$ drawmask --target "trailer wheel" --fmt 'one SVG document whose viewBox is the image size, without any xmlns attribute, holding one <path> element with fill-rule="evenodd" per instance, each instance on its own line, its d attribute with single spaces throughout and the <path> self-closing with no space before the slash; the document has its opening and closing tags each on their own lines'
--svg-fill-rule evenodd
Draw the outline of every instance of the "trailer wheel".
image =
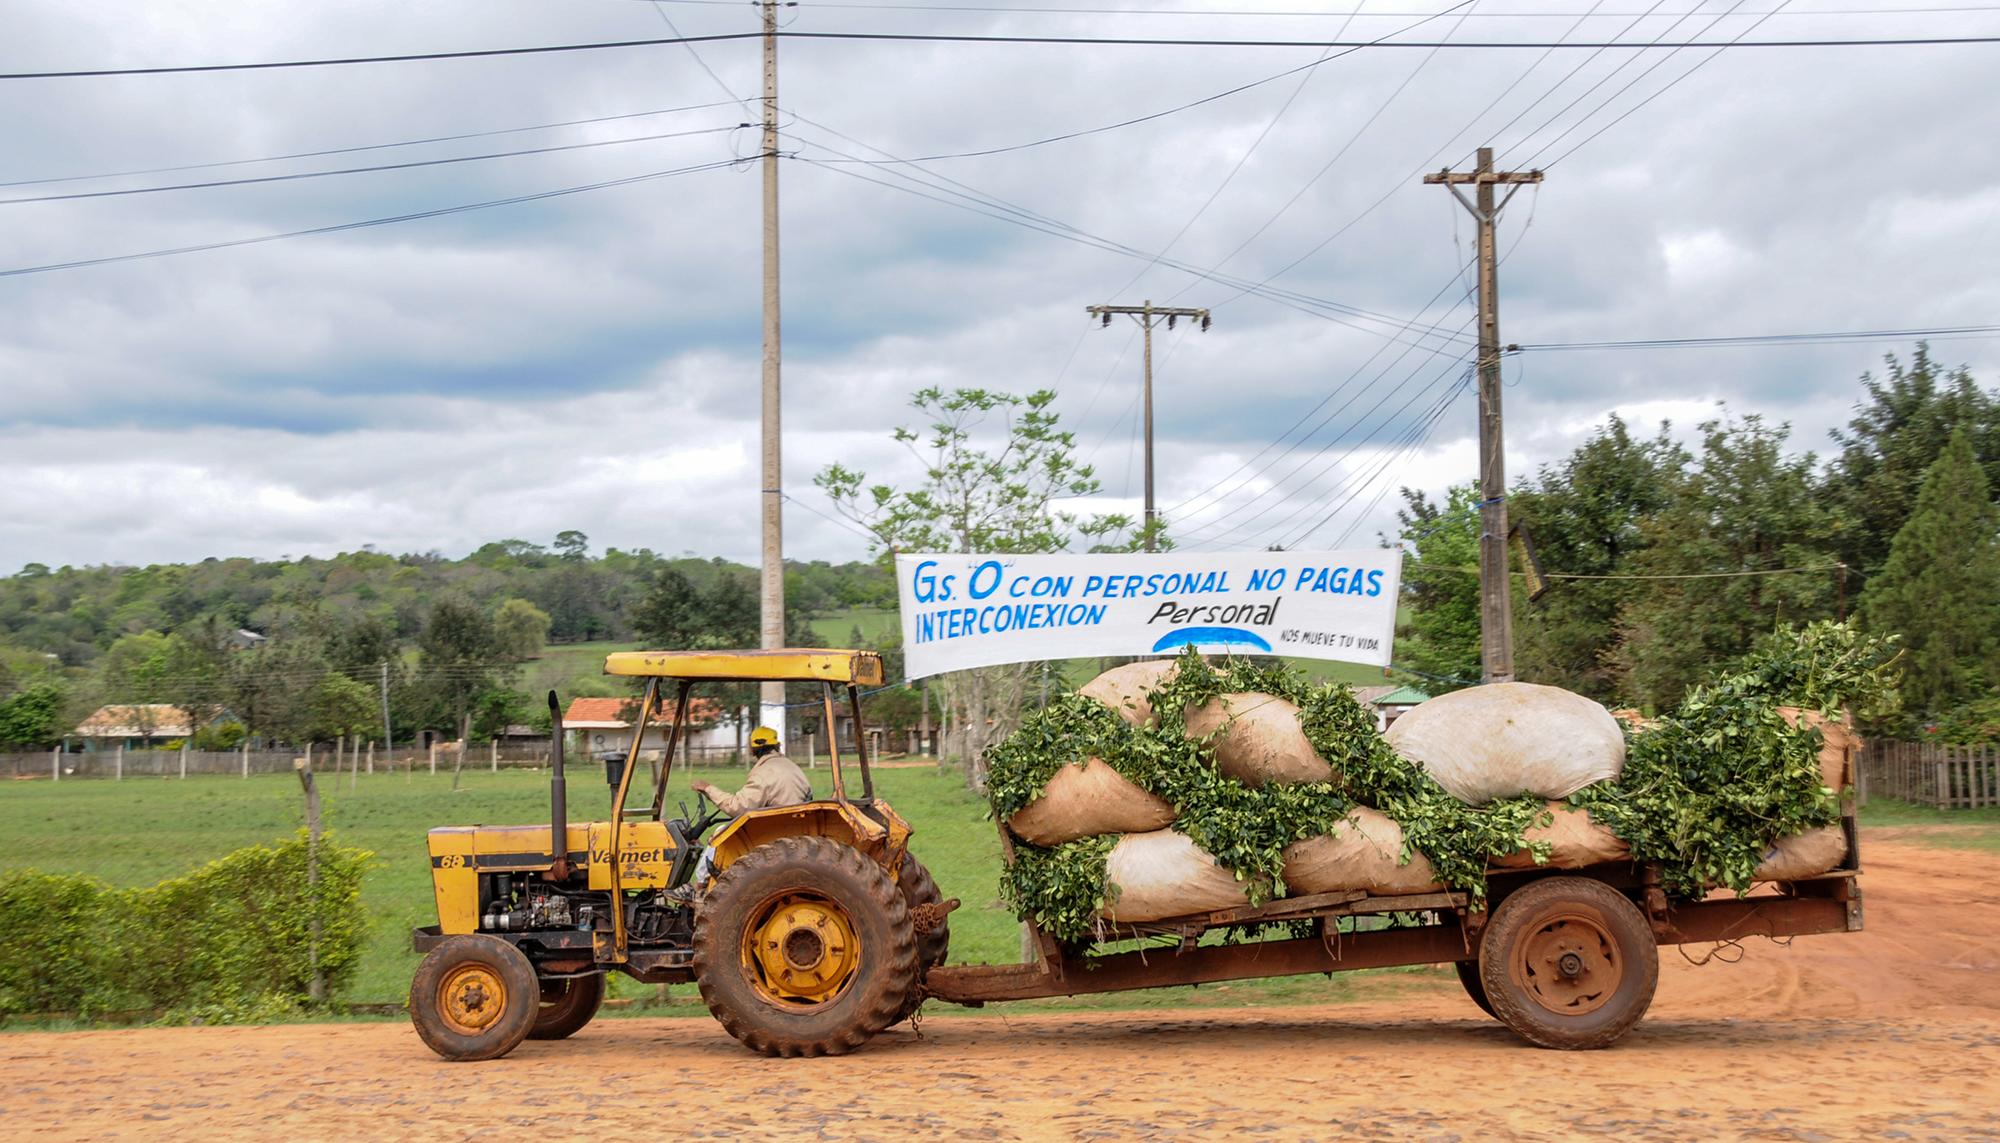
<svg viewBox="0 0 2000 1143">
<path fill-rule="evenodd" d="M 516 946 L 492 936 L 469 934 L 449 937 L 430 951 L 419 965 L 412 982 L 409 1011 L 418 1036 L 440 1056 L 453 1061 L 487 1060 L 507 1055 L 528 1036 L 537 1015 L 539 988 L 531 962 Z"/>
<path fill-rule="evenodd" d="M 579 977 L 539 981 L 539 1009 L 527 1038 L 538 1040 L 560 1040 L 568 1037 L 586 1026 L 599 1011 L 606 991 L 606 978 L 601 972 Z"/>
<path fill-rule="evenodd" d="M 1629 899 L 1603 883 L 1584 877 L 1558 876 L 1537 881 L 1509 895 L 1496 909 L 1480 945 L 1479 978 L 1494 1015 L 1522 1038 L 1541 1047 L 1571 1050 L 1604 1048 L 1618 1040 L 1641 1019 L 1653 998 L 1658 976 L 1658 948 L 1645 917 Z"/>
<path fill-rule="evenodd" d="M 1471 1000 L 1490 1017 L 1495 1015 L 1480 976 L 1479 962 L 1475 960 L 1456 961 L 1454 965 L 1459 981 Z"/>
<path fill-rule="evenodd" d="M 922 1001 L 921 984 L 929 969 L 945 963 L 949 954 L 949 926 L 946 918 L 940 918 L 932 928 L 916 934 L 918 961 L 917 979 L 894 1023 L 900 1023 L 915 1013 Z M 928 905 L 942 905 L 944 898 L 932 875 L 913 854 L 906 852 L 902 861 L 898 884 L 908 909 L 914 915 L 919 908 Z"/>
<path fill-rule="evenodd" d="M 790 837 L 759 847 L 730 865 L 709 888 L 695 920 L 693 967 L 703 1000 L 726 1030 L 751 1049 L 769 1056 L 818 1056 L 846 1054 L 894 1023 L 915 986 L 918 968 L 917 944 L 901 889 L 882 867 L 849 846 L 821 837 Z"/>
</svg>

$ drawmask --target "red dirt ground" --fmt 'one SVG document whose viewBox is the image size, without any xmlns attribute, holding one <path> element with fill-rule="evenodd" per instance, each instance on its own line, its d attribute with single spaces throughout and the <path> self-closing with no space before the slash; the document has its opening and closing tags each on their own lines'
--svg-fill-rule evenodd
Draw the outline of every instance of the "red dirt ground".
<svg viewBox="0 0 2000 1143">
<path fill-rule="evenodd" d="M 1755 941 L 1739 963 L 1696 966 L 1665 949 L 1660 991 L 1647 1020 L 1616 1048 L 1590 1054 L 1531 1050 L 1475 1010 L 1452 983 L 1376 977 L 1379 999 L 1321 1007 L 1008 1016 L 1002 1007 L 891 1032 L 848 1058 L 788 1061 L 753 1058 L 706 1019 L 603 1019 L 563 1044 L 529 1043 L 501 1062 L 451 1065 L 435 1059 L 404 1024 L 169 1029 L 0 1035 L 0 1121 L 8 1138 L 458 1138 L 497 1131 L 558 1138 L 649 1139 L 805 1136 L 859 1139 L 1371 1138 L 2000 1139 L 2000 853 L 1918 847 L 1904 830 L 1872 832 L 1865 845 L 1866 933 L 1800 938 L 1790 949 Z"/>
</svg>

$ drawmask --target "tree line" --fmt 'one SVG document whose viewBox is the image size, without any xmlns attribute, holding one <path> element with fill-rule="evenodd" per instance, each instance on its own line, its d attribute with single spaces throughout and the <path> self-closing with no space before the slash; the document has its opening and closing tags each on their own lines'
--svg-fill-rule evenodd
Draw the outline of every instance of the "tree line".
<svg viewBox="0 0 2000 1143">
<path fill-rule="evenodd" d="M 1900 710 L 1882 729 L 1972 741 L 2000 735 L 2000 524 L 1993 497 L 2000 484 L 2000 394 L 1979 387 L 1968 370 L 1943 368 L 1921 344 L 1908 362 L 1891 355 L 1882 374 L 1864 374 L 1854 413 L 1825 458 L 1793 450 L 1789 426 L 1719 408 L 1691 444 L 1680 444 L 1665 423 L 1648 436 L 1612 416 L 1570 455 L 1511 487 L 1508 506 L 1548 577 L 1540 598 L 1530 600 L 1518 561 L 1514 592 L 1517 678 L 1565 687 L 1614 705 L 1662 709 L 1777 627 L 1851 615 L 1875 633 L 1899 635 L 1904 652 Z M 1410 613 L 1399 633 L 1398 662 L 1433 693 L 1480 678 L 1477 576 L 1478 496 L 1471 484 L 1452 488 L 1441 502 L 1405 488 L 1400 519 Z"/>
</svg>

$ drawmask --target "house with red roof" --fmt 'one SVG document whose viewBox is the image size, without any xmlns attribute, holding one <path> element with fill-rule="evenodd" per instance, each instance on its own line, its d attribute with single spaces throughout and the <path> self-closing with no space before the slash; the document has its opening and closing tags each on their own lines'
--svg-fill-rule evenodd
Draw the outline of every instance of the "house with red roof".
<svg viewBox="0 0 2000 1143">
<path fill-rule="evenodd" d="M 640 701 L 637 696 L 621 697 L 580 697 L 572 700 L 564 715 L 564 727 L 569 739 L 565 748 L 577 759 L 612 752 L 624 754 L 629 751 Z M 691 746 L 697 754 L 716 754 L 735 750 L 738 745 L 736 722 L 712 699 L 698 697 L 691 700 L 688 721 Z M 667 733 L 674 712 L 669 701 L 666 711 L 650 720 L 640 750 L 656 752 L 665 749 Z"/>
</svg>

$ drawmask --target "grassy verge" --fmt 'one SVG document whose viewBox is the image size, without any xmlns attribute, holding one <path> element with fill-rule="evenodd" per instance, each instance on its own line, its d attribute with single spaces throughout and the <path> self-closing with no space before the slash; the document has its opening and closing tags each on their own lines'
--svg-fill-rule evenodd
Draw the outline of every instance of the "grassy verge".
<svg viewBox="0 0 2000 1143">
<path fill-rule="evenodd" d="M 268 776 L 61 782 L 23 781 L 0 787 L 0 867 L 85 873 L 122 886 L 146 884 L 181 873 L 238 847 L 288 835 L 303 823 L 298 783 L 289 775 Z M 418 958 L 407 945 L 410 928 L 436 921 L 424 835 L 432 826 L 544 821 L 547 813 L 546 776 L 537 772 L 466 770 L 456 792 L 447 773 L 429 776 L 420 769 L 414 775 L 392 774 L 319 776 L 330 827 L 343 841 L 375 852 L 361 898 L 375 927 L 354 982 L 340 1000 L 363 1004 L 401 1003 Z M 945 894 L 964 902 L 951 919 L 954 962 L 1012 963 L 1020 956 L 1019 926 L 998 900 L 999 841 L 981 803 L 954 774 L 914 767 L 879 771 L 877 788 L 917 829 L 911 847 L 933 872 Z M 1347 978 L 1307 978 L 1157 990 L 1006 1007 L 1008 1011 L 1207 1006 L 1231 1007 L 1349 999 L 1360 985 Z M 570 802 L 573 817 L 605 817 L 608 801 L 589 767 L 572 772 Z M 674 989 L 668 1004 L 641 1009 L 656 1014 L 704 1014 L 692 988 Z M 653 1000 L 657 990 L 614 976 L 614 997 Z M 716 784 L 734 786 L 736 771 L 703 771 Z M 676 774 L 669 803 L 682 796 L 688 776 Z M 1417 969 L 1393 977 L 1414 980 L 1435 975 Z M 822 794 L 828 787 L 826 771 L 813 774 Z"/>
<path fill-rule="evenodd" d="M 1860 822 L 1867 827 L 1894 828 L 1904 831 L 1900 839 L 1935 848 L 1978 850 L 2000 852 L 2000 807 L 1946 810 L 1886 799 L 1872 799 L 1859 813 Z"/>
</svg>

